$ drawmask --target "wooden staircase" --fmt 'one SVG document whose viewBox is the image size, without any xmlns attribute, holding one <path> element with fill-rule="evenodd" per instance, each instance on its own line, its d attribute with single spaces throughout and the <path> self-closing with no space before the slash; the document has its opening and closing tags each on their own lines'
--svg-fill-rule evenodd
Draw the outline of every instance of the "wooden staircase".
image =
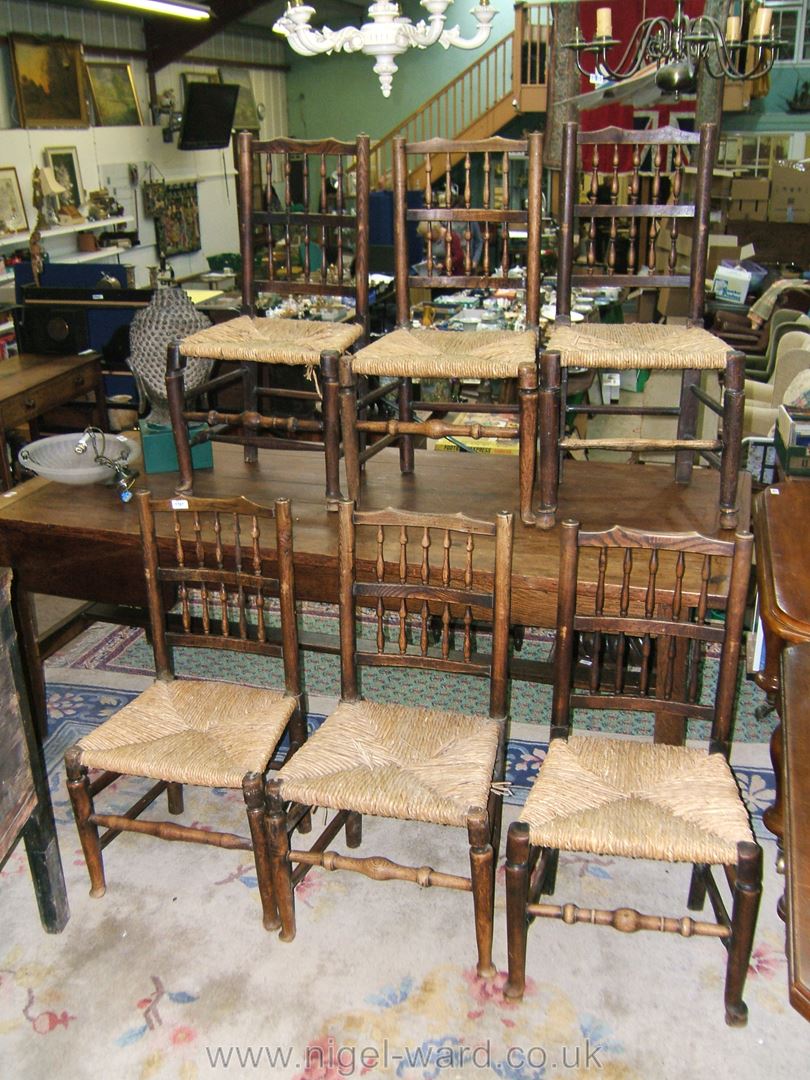
<svg viewBox="0 0 810 1080">
<path fill-rule="evenodd" d="M 371 149 L 371 185 L 380 188 L 390 187 L 394 139 L 401 136 L 410 142 L 435 138 L 482 139 L 497 134 L 518 112 L 545 112 L 547 103 L 547 58 L 551 18 L 548 4 L 516 3 L 515 8 L 515 30 L 513 35 L 498 42 L 418 109 L 380 139 Z M 409 187 L 417 188 L 424 179 L 418 171 L 409 177 Z"/>
</svg>

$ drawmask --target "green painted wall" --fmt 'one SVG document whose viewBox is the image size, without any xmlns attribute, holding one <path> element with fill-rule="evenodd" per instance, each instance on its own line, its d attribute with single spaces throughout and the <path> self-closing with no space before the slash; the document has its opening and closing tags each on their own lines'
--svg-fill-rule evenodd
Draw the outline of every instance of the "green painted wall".
<svg viewBox="0 0 810 1080">
<path fill-rule="evenodd" d="M 744 112 L 726 113 L 723 118 L 723 129 L 736 132 L 781 132 L 810 130 L 810 113 L 793 113 L 788 110 L 786 102 L 795 95 L 797 84 L 810 80 L 810 63 L 798 64 L 787 64 L 775 66 L 771 73 L 771 90 L 765 98 L 752 101 L 749 109 Z"/>
<path fill-rule="evenodd" d="M 425 50 L 411 49 L 398 59 L 391 96 L 387 99 L 382 96 L 377 76 L 373 73 L 374 58 L 360 54 L 302 57 L 287 46 L 287 58 L 292 66 L 287 78 L 289 136 L 309 139 L 329 136 L 344 139 L 353 138 L 362 130 L 378 140 L 441 89 L 456 75 L 472 64 L 499 40 L 512 34 L 514 27 L 514 12 L 509 0 L 494 0 L 493 6 L 498 8 L 489 41 L 478 50 L 446 49 L 437 44 Z M 456 0 L 447 11 L 447 26 L 460 25 L 466 37 L 472 34 L 476 23 L 469 12 L 478 0 Z M 403 10 L 415 23 L 426 15 L 417 0 L 403 0 Z"/>
</svg>

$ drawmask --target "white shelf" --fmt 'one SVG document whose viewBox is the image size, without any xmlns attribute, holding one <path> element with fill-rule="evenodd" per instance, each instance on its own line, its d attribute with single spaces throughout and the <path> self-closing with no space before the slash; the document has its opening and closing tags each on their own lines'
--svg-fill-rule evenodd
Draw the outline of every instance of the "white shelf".
<svg viewBox="0 0 810 1080">
<path fill-rule="evenodd" d="M 110 257 L 114 257 L 119 255 L 123 252 L 131 249 L 119 246 L 110 246 L 100 248 L 96 250 L 87 252 L 82 252 L 66 257 L 60 257 L 57 261 L 61 263 L 69 263 L 71 264 L 98 261 L 102 261 Z"/>
<path fill-rule="evenodd" d="M 54 237 L 73 234 L 79 232 L 87 231 L 130 223 L 135 219 L 131 216 L 120 216 L 118 217 L 92 221 L 86 221 L 70 225 L 58 226 L 46 230 L 41 233 L 43 243 Z"/>
<path fill-rule="evenodd" d="M 0 249 L 8 247 L 13 247 L 22 242 L 26 242 L 26 246 L 30 235 L 30 231 L 23 231 L 0 236 Z"/>
</svg>

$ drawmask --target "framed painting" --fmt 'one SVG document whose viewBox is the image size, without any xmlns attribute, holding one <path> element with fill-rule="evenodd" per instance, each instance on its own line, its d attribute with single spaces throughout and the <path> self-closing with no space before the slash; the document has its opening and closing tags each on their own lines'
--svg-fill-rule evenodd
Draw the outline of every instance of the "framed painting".
<svg viewBox="0 0 810 1080">
<path fill-rule="evenodd" d="M 11 35 L 9 41 L 12 69 L 21 127 L 32 128 L 88 127 L 88 115 L 83 83 L 82 45 L 79 41 L 30 37 Z"/>
<path fill-rule="evenodd" d="M 85 200 L 85 194 L 82 183 L 76 147 L 53 147 L 44 149 L 45 164 L 52 168 L 56 179 L 65 189 L 65 194 L 60 198 L 63 204 L 78 208 Z"/>
<path fill-rule="evenodd" d="M 221 82 L 219 72 L 200 71 L 190 70 L 181 73 L 181 81 L 183 89 L 183 97 L 185 102 L 187 95 L 187 88 L 190 83 L 210 83 L 217 84 Z"/>
<path fill-rule="evenodd" d="M 220 81 L 224 84 L 238 85 L 239 89 L 233 126 L 236 131 L 242 130 L 259 131 L 260 122 L 249 73 L 246 69 L 232 68 L 219 69 Z"/>
<path fill-rule="evenodd" d="M 96 118 L 97 126 L 137 126 L 142 124 L 142 116 L 130 64 L 126 62 L 115 62 L 100 61 L 85 63 Z"/>
<path fill-rule="evenodd" d="M 0 235 L 4 236 L 28 230 L 28 221 L 16 170 L 13 166 L 0 167 Z"/>
</svg>

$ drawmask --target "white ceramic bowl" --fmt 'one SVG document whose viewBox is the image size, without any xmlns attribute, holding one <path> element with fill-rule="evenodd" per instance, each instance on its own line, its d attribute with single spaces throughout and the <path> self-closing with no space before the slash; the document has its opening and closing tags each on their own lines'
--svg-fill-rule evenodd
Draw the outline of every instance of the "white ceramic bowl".
<svg viewBox="0 0 810 1080">
<path fill-rule="evenodd" d="M 86 485 L 114 478 L 114 470 L 109 466 L 95 462 L 92 444 L 88 444 L 83 454 L 76 453 L 75 449 L 84 434 L 79 432 L 48 437 L 36 441 L 21 449 L 18 455 L 18 460 L 24 468 L 50 480 L 72 485 Z M 105 434 L 103 440 L 100 435 L 96 436 L 97 452 L 114 461 L 120 460 L 130 466 L 140 458 L 140 444 L 133 439 L 119 434 Z"/>
</svg>

